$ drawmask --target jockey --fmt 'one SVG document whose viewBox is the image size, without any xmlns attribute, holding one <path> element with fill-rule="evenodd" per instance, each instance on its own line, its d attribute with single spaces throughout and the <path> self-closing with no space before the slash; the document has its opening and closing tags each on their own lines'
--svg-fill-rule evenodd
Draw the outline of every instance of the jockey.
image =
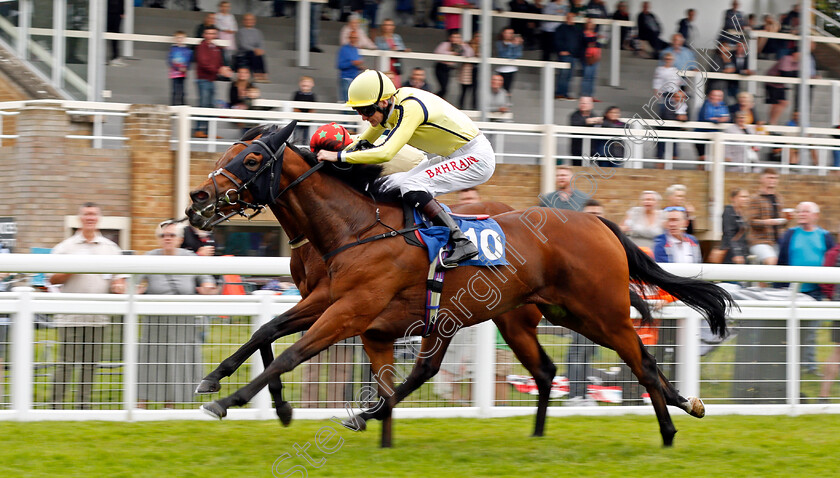
<svg viewBox="0 0 840 478">
<path fill-rule="evenodd" d="M 495 170 L 495 154 L 490 143 L 468 116 L 441 98 L 431 93 L 411 87 L 395 88 L 393 84 L 382 72 L 368 69 L 355 78 L 349 87 L 347 104 L 372 125 L 344 150 L 338 152 L 322 150 L 317 153 L 318 160 L 352 163 L 380 163 L 389 161 L 406 143 L 431 155 L 410 171 L 396 173 L 384 178 L 381 186 L 384 191 L 398 189 L 403 198 L 421 211 L 436 225 L 449 228 L 454 247 L 451 256 L 444 260 L 443 266 L 451 267 L 478 254 L 476 246 L 465 236 L 456 223 L 442 208 L 433 197 L 443 194 L 474 187 L 487 181 Z M 375 142 L 386 130 L 390 130 L 385 141 L 367 149 L 356 150 L 355 145 L 361 141 Z"/>
</svg>

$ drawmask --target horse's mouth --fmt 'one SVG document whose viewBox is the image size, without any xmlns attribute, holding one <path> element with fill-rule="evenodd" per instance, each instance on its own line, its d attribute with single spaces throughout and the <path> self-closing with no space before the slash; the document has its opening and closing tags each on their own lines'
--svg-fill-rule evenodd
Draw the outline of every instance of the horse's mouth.
<svg viewBox="0 0 840 478">
<path fill-rule="evenodd" d="M 195 210 L 195 205 L 193 204 L 186 209 L 185 213 L 191 225 L 201 230 L 206 230 L 208 231 L 213 229 L 213 223 L 216 216 L 215 208 L 212 210 L 207 210 L 211 208 L 204 208 L 204 210 L 200 212 Z"/>
</svg>

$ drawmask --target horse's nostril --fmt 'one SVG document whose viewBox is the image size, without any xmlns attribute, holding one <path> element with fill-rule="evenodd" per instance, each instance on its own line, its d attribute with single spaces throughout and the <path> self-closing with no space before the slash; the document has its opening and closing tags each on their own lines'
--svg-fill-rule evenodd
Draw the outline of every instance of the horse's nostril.
<svg viewBox="0 0 840 478">
<path fill-rule="evenodd" d="M 203 190 L 197 190 L 190 193 L 190 196 L 194 203 L 200 204 L 206 202 L 210 197 L 209 193 Z"/>
</svg>

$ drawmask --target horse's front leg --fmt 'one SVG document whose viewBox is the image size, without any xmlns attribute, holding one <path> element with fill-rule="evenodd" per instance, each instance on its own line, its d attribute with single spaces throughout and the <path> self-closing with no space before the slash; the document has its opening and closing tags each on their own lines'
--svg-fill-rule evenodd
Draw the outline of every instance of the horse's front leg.
<svg viewBox="0 0 840 478">
<path fill-rule="evenodd" d="M 345 339 L 359 334 L 370 323 L 372 316 L 355 314 L 355 311 L 365 308 L 360 306 L 365 301 L 345 299 L 334 304 L 314 323 L 303 337 L 289 347 L 252 381 L 229 396 L 214 402 L 202 405 L 202 410 L 217 418 L 223 418 L 231 406 L 242 406 L 249 402 L 253 397 L 275 377 L 289 371 L 331 345 Z M 380 311 L 375 309 L 374 315 Z"/>
<path fill-rule="evenodd" d="M 377 341 L 363 334 L 362 339 L 365 350 L 370 360 L 373 373 L 378 385 L 380 399 L 377 405 L 394 393 L 394 359 L 394 341 Z M 383 448 L 388 448 L 392 447 L 392 418 L 390 413 L 382 418 L 383 423 L 382 428 L 381 442 L 380 446 Z"/>
<path fill-rule="evenodd" d="M 325 292 L 318 291 L 318 294 L 314 292 L 283 314 L 274 318 L 262 326 L 253 334 L 249 340 L 211 372 L 201 381 L 195 391 L 196 394 L 206 394 L 218 392 L 221 388 L 220 380 L 230 376 L 255 352 L 263 347 L 267 346 L 270 354 L 270 345 L 276 340 L 287 335 L 308 329 L 326 309 L 327 304 Z M 263 362 L 266 367 L 273 361 L 273 357 L 265 364 L 267 355 L 263 352 Z"/>
<path fill-rule="evenodd" d="M 372 409 L 363 411 L 342 424 L 352 430 L 365 429 L 366 421 L 372 419 L 383 420 L 390 417 L 394 407 L 414 391 L 435 375 L 439 370 L 446 351 L 454 333 L 448 337 L 440 334 L 439 330 L 423 340 L 415 364 L 406 380 L 394 390 L 393 394 L 379 401 Z"/>
</svg>

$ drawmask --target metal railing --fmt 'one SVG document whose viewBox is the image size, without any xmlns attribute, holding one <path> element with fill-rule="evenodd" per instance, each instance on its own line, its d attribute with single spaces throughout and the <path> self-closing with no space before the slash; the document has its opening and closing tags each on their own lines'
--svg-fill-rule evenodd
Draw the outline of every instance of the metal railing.
<svg viewBox="0 0 840 478">
<path fill-rule="evenodd" d="M 143 402 L 150 385 L 193 389 L 195 377 L 163 378 L 143 371 L 150 366 L 190 366 L 200 378 L 244 342 L 257 327 L 291 307 L 298 299 L 266 292 L 242 296 L 171 296 L 70 294 L 34 292 L 26 287 L 0 294 L 0 313 L 11 316 L 11 334 L 4 344 L 11 352 L 10 396 L 0 399 L 0 419 L 33 420 L 133 420 L 198 419 L 203 416 L 194 408 L 209 397 L 186 397 L 166 403 L 162 399 Z M 795 285 L 786 301 L 739 301 L 740 311 L 733 311 L 729 321 L 733 333 L 726 341 L 709 342 L 700 316 L 679 303 L 665 306 L 657 314 L 659 339 L 650 349 L 683 395 L 700 395 L 707 401 L 709 414 L 759 414 L 840 413 L 840 403 L 812 403 L 821 384 L 819 377 L 801 374 L 801 370 L 823 365 L 832 348 L 824 321 L 836 319 L 840 303 L 803 301 Z M 460 331 L 440 377 L 411 396 L 396 412 L 395 417 L 499 417 L 533 413 L 534 398 L 527 388 L 527 372 L 498 346 L 492 322 Z M 48 256 L 13 254 L 0 258 L 0 272 L 153 273 L 215 273 L 288 274 L 289 258 L 117 256 L 105 263 L 93 264 L 83 256 Z M 286 396 L 296 408 L 294 417 L 320 419 L 344 414 L 343 402 L 352 403 L 355 390 L 373 383 L 358 342 L 350 342 L 342 353 L 303 365 L 285 377 Z M 61 383 L 58 367 L 73 364 L 63 360 L 60 328 L 49 320 L 57 314 L 98 314 L 111 316 L 98 343 L 106 348 L 95 367 L 88 401 L 79 400 L 82 385 L 69 380 L 64 401 L 56 401 L 53 391 Z M 550 414 L 554 416 L 581 413 L 604 415 L 653 413 L 631 375 L 612 352 L 600 348 L 586 365 L 597 378 L 586 383 L 590 393 L 602 402 L 623 405 L 580 408 L 553 400 Z M 687 264 L 665 264 L 666 269 L 677 274 L 711 280 L 810 281 L 840 284 L 840 268 Z M 180 339 L 179 347 L 195 347 L 194 358 L 173 363 L 149 353 L 149 347 L 162 345 L 149 332 L 165 318 L 197 317 L 178 327 L 201 332 L 199 341 Z M 565 375 L 571 360 L 569 330 L 543 324 L 538 329 L 539 339 L 558 367 L 558 375 Z M 269 396 L 264 390 L 246 408 L 230 410 L 230 419 L 270 419 L 273 414 Z M 224 382 L 223 393 L 228 394 L 261 371 L 261 362 L 256 356 L 236 375 Z M 411 366 L 419 343 L 413 340 L 398 344 L 394 352 L 399 373 L 406 374 Z M 569 383 L 559 377 L 553 398 L 567 398 Z M 811 357 L 799 337 L 815 332 Z M 298 337 L 291 335 L 274 346 L 277 354 Z M 840 401 L 840 391 L 828 397 L 828 401 Z"/>
</svg>

